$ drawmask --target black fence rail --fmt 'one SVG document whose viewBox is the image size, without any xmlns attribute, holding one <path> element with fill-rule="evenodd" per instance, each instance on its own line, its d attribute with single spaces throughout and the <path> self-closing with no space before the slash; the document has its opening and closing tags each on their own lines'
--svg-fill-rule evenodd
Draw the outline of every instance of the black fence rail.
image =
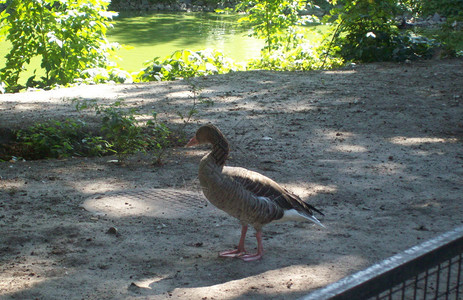
<svg viewBox="0 0 463 300">
<path fill-rule="evenodd" d="M 366 269 L 349 276 L 322 289 L 315 291 L 301 299 L 307 300 L 338 299 L 354 300 L 375 299 L 447 299 L 463 300 L 463 226 L 461 226 L 385 260 Z"/>
</svg>

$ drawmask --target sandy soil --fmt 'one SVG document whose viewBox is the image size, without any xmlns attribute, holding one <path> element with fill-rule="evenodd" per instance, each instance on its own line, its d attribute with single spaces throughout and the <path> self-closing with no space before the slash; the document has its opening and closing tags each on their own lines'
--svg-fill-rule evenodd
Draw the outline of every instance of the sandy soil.
<svg viewBox="0 0 463 300">
<path fill-rule="evenodd" d="M 188 136 L 193 134 L 200 124 L 212 122 L 222 129 L 232 145 L 232 154 L 228 164 L 246 167 L 271 177 L 323 211 L 326 230 L 307 223 L 270 224 L 264 228 L 264 259 L 246 264 L 242 260 L 218 258 L 217 252 L 235 247 L 241 229 L 236 221 L 205 202 L 200 193 L 197 177 L 198 162 L 208 149 L 173 148 L 165 159 L 163 166 L 152 166 L 150 155 L 132 155 L 122 165 L 110 162 L 114 157 L 5 162 L 0 164 L 0 299 L 254 299 L 267 298 L 294 299 L 463 223 L 462 189 L 463 161 L 463 60 L 417 61 L 409 64 L 370 64 L 342 70 L 298 73 L 244 72 L 193 80 L 204 102 L 196 105 L 198 112 L 184 129 Z M 105 104 L 121 99 L 147 113 L 154 110 L 175 129 L 184 124 L 177 112 L 186 115 L 193 105 L 192 83 L 180 82 L 94 86 L 0 96 L 0 128 L 18 128 L 40 120 L 78 116 L 91 121 L 92 112 L 75 112 L 71 99 L 95 99 Z M 252 230 L 247 239 L 248 250 L 254 250 L 255 241 Z"/>
</svg>

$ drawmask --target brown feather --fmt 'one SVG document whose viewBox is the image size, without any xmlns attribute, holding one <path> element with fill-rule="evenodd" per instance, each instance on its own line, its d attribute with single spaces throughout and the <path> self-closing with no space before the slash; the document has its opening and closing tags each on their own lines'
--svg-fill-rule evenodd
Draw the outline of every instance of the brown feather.
<svg viewBox="0 0 463 300">
<path fill-rule="evenodd" d="M 259 173 L 242 168 L 234 167 L 223 167 L 229 153 L 229 143 L 217 127 L 210 124 L 200 127 L 196 133 L 195 138 L 199 144 L 212 143 L 212 151 L 201 160 L 199 171 L 200 184 L 207 199 L 218 208 L 237 218 L 244 224 L 251 224 L 258 230 L 265 224 L 282 218 L 287 210 L 294 209 L 300 213 L 310 217 L 315 211 L 323 215 L 320 211 L 302 200 L 296 195 L 290 192 L 271 179 Z"/>
</svg>

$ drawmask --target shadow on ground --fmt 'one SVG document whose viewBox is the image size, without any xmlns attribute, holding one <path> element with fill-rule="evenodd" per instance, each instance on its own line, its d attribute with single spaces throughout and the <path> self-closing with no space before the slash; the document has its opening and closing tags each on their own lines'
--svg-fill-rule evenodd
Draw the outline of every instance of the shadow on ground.
<svg viewBox="0 0 463 300">
<path fill-rule="evenodd" d="M 271 177 L 323 211 L 327 231 L 305 223 L 270 224 L 264 228 L 266 254 L 260 262 L 248 263 L 233 259 L 218 259 L 217 252 L 235 246 L 239 235 L 239 223 L 202 201 L 197 180 L 197 164 L 208 148 L 192 149 L 172 148 L 162 167 L 151 166 L 149 155 L 133 155 L 120 165 L 108 162 L 112 157 L 10 162 L 0 163 L 0 295 L 6 299 L 42 298 L 51 299 L 157 299 L 172 298 L 205 299 L 296 298 L 447 230 L 462 223 L 461 191 L 463 170 L 461 147 L 463 128 L 461 98 L 463 94 L 463 60 L 413 62 L 409 64 L 373 64 L 345 70 L 289 73 L 265 72 L 243 72 L 175 82 L 129 85 L 80 87 L 53 91 L 0 96 L 1 128 L 20 128 L 39 120 L 76 116 L 92 120 L 92 112 L 76 112 L 69 99 L 95 99 L 103 103 L 124 99 L 127 104 L 147 113 L 154 110 L 173 128 L 183 128 L 187 137 L 192 135 L 199 125 L 209 122 L 216 124 L 229 139 L 232 149 L 229 165 L 243 166 Z M 139 192 L 166 189 L 191 192 L 191 202 L 163 198 L 166 212 L 163 216 L 152 212 L 163 208 L 143 205 L 150 202 L 150 195 Z M 82 206 L 92 199 L 105 199 L 115 193 L 127 195 L 128 191 L 139 191 L 135 200 L 129 197 L 113 199 L 94 211 Z M 185 127 L 183 118 L 192 108 L 198 111 Z M 251 234 L 247 240 L 249 251 L 256 245 Z M 106 233 L 112 227 L 117 228 L 118 235 Z M 201 88 L 196 95 L 191 92 L 192 85 Z"/>
</svg>

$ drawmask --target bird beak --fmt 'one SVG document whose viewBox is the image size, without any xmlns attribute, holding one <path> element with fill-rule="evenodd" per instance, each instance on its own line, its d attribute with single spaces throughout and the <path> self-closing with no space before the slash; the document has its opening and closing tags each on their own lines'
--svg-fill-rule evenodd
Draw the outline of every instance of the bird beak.
<svg viewBox="0 0 463 300">
<path fill-rule="evenodd" d="M 199 144 L 199 143 L 196 138 L 196 136 L 192 138 L 191 138 L 189 142 L 185 145 L 185 147 L 189 147 Z"/>
</svg>

